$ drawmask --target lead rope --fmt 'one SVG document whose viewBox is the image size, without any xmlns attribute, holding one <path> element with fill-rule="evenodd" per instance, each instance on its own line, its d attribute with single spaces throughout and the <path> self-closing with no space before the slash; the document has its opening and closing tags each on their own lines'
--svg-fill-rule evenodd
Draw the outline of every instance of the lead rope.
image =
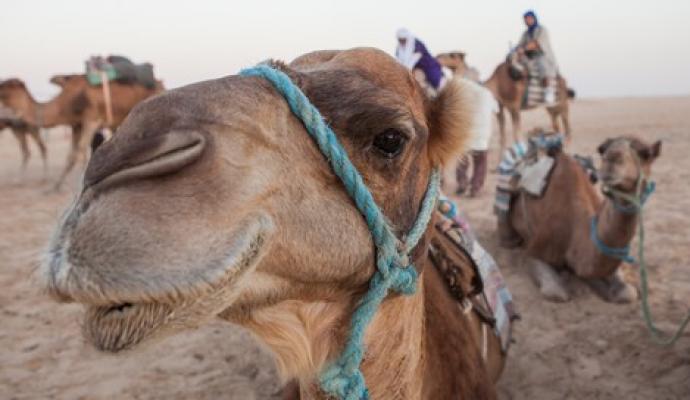
<svg viewBox="0 0 690 400">
<path fill-rule="evenodd" d="M 341 355 L 322 372 L 320 379 L 321 388 L 330 395 L 345 400 L 355 400 L 368 399 L 369 395 L 360 366 L 365 352 L 363 341 L 366 328 L 375 314 L 380 304 L 391 290 L 408 295 L 413 294 L 416 288 L 417 275 L 416 270 L 409 260 L 409 254 L 414 249 L 426 230 L 439 196 L 440 174 L 436 167 L 430 175 L 428 186 L 416 221 L 403 242 L 396 237 L 386 218 L 380 210 L 358 171 L 351 162 L 332 129 L 328 127 L 320 113 L 285 73 L 264 64 L 240 71 L 241 76 L 261 77 L 268 80 L 285 99 L 294 115 L 300 119 L 330 164 L 334 172 L 340 179 L 366 221 L 376 248 L 376 270 L 369 284 L 369 289 L 360 301 L 352 316 L 349 336 Z"/>
<path fill-rule="evenodd" d="M 639 227 L 638 232 L 639 241 L 638 246 L 638 262 L 641 285 L 641 293 L 643 317 L 647 328 L 650 332 L 653 341 L 657 344 L 663 346 L 669 346 L 674 344 L 681 336 L 690 321 L 690 311 L 683 319 L 679 327 L 672 336 L 663 337 L 665 336 L 656 326 L 653 320 L 651 313 L 648 296 L 648 275 L 644 249 L 645 236 L 644 232 L 643 215 L 643 207 L 645 202 L 654 189 L 653 182 L 648 183 L 644 190 L 642 187 L 646 178 L 642 170 L 639 158 L 635 156 L 639 172 L 635 195 L 632 195 L 610 188 L 611 193 L 629 202 L 635 210 L 639 213 L 638 222 Z"/>
</svg>

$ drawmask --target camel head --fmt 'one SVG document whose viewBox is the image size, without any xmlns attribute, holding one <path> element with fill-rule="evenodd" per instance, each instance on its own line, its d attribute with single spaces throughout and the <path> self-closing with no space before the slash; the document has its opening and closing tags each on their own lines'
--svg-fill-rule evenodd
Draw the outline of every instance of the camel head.
<svg viewBox="0 0 690 400">
<path fill-rule="evenodd" d="M 0 103 L 5 106 L 14 110 L 18 110 L 25 106 L 32 101 L 32 99 L 23 81 L 17 78 L 11 78 L 1 81 L 0 82 Z"/>
<path fill-rule="evenodd" d="M 465 60 L 465 52 L 454 52 L 442 53 L 436 56 L 436 58 L 442 66 L 448 68 L 455 74 L 463 74 L 467 67 Z"/>
<path fill-rule="evenodd" d="M 374 246 L 364 220 L 301 123 L 290 111 L 285 100 L 266 80 L 253 77 L 231 76 L 175 89 L 135 106 L 114 137 L 96 149 L 86 169 L 82 190 L 57 227 L 42 268 L 48 290 L 58 300 L 82 303 L 85 309 L 84 335 L 100 349 L 115 352 L 131 347 L 145 339 L 196 326 L 218 315 L 246 326 L 265 308 L 290 302 L 353 304 L 365 290 L 374 271 Z M 306 54 L 288 65 L 274 62 L 302 89 L 332 127 L 382 209 L 400 235 L 413 225 L 432 168 L 456 157 L 468 135 L 469 107 L 460 84 L 450 83 L 436 99 L 427 99 L 409 72 L 380 50 L 362 48 Z"/>
<path fill-rule="evenodd" d="M 599 173 L 603 184 L 615 189 L 626 192 L 631 193 L 636 190 L 638 181 L 641 173 L 645 179 L 650 177 L 651 171 L 651 166 L 660 154 L 661 148 L 661 141 L 658 141 L 651 145 L 638 138 L 625 136 L 606 140 L 598 147 L 598 152 L 601 156 L 601 166 Z"/>
</svg>

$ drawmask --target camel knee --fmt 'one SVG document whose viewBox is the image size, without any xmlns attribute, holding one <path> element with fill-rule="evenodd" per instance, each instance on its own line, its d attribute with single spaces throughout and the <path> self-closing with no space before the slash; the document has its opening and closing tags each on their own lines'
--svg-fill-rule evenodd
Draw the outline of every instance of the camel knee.
<svg viewBox="0 0 690 400">
<path fill-rule="evenodd" d="M 624 304 L 633 302 L 638 299 L 638 293 L 636 288 L 632 285 L 624 281 L 623 277 L 621 276 L 620 271 L 617 271 L 609 277 L 589 280 L 588 283 L 599 296 L 604 300 L 611 303 Z"/>
<path fill-rule="evenodd" d="M 529 264 L 530 273 L 537 286 L 538 286 L 543 297 L 547 300 L 555 302 L 566 302 L 570 300 L 570 296 L 567 291 L 558 273 L 549 265 L 539 260 L 530 257 Z"/>
</svg>

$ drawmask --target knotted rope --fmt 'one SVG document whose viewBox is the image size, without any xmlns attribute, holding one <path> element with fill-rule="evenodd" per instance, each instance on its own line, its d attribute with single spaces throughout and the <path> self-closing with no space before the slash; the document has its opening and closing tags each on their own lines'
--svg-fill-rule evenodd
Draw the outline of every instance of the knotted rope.
<svg viewBox="0 0 690 400">
<path fill-rule="evenodd" d="M 645 183 L 646 179 L 642 170 L 639 158 L 633 153 L 639 172 L 634 194 L 630 194 L 611 188 L 607 188 L 608 192 L 628 202 L 629 206 L 619 205 L 612 199 L 615 208 L 624 213 L 630 214 L 639 213 L 638 220 L 638 233 L 639 237 L 638 250 L 638 262 L 641 285 L 641 293 L 643 317 L 647 328 L 650 332 L 653 341 L 657 344 L 664 346 L 669 346 L 675 343 L 681 336 L 690 321 L 690 313 L 688 313 L 672 336 L 664 337 L 663 333 L 656 327 L 651 314 L 648 296 L 648 275 L 644 249 L 645 240 L 643 218 L 643 206 L 656 188 L 654 182 Z M 592 239 L 599 250 L 604 254 L 631 263 L 635 263 L 635 259 L 629 254 L 630 249 L 629 245 L 622 248 L 609 248 L 600 241 L 596 233 L 596 216 L 592 220 L 591 233 Z"/>
<path fill-rule="evenodd" d="M 269 81 L 286 100 L 293 114 L 300 119 L 330 164 L 335 174 L 339 177 L 348 193 L 365 219 L 372 236 L 376 249 L 376 271 L 369 284 L 369 290 L 360 301 L 351 319 L 350 334 L 341 355 L 321 374 L 320 381 L 322 389 L 331 395 L 346 400 L 368 399 L 368 391 L 360 367 L 364 354 L 363 340 L 366 328 L 375 314 L 379 306 L 390 290 L 409 295 L 415 292 L 417 277 L 416 270 L 409 260 L 409 255 L 423 235 L 426 230 L 439 195 L 440 177 L 438 169 L 434 169 L 430 176 L 426 193 L 416 220 L 403 242 L 396 237 L 386 217 L 380 210 L 357 169 L 351 162 L 332 129 L 325 123 L 323 117 L 304 94 L 290 79 L 286 74 L 267 65 L 259 65 L 239 72 L 243 76 L 261 77 Z"/>
</svg>

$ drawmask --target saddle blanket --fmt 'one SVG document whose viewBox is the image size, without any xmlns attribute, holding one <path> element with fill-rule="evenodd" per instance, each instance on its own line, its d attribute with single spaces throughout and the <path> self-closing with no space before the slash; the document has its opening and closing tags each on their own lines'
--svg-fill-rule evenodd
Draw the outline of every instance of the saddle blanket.
<svg viewBox="0 0 690 400">
<path fill-rule="evenodd" d="M 510 292 L 497 264 L 491 255 L 478 241 L 472 231 L 468 222 L 459 214 L 457 205 L 450 199 L 442 195 L 439 201 L 438 213 L 448 224 L 445 233 L 469 258 L 475 265 L 480 275 L 483 285 L 483 291 L 482 295 L 494 318 L 494 332 L 500 340 L 503 352 L 507 351 L 512 339 L 512 321 L 519 318 Z"/>
<path fill-rule="evenodd" d="M 559 133 L 546 133 L 542 132 L 529 137 L 527 144 L 519 142 L 506 150 L 498 168 L 498 179 L 494 204 L 494 213 L 498 215 L 508 215 L 512 198 L 521 190 L 538 197 L 542 195 L 547 186 L 551 171 L 555 164 L 555 159 L 548 154 L 561 149 L 563 141 L 563 135 Z"/>
<path fill-rule="evenodd" d="M 153 70 L 153 66 L 149 63 L 135 64 L 126 57 L 113 55 L 106 58 L 98 57 L 93 57 L 86 62 L 86 71 L 87 79 L 91 85 L 101 85 L 104 73 L 108 81 L 115 81 L 126 84 L 138 84 L 151 89 L 155 88 L 156 82 Z"/>
</svg>

